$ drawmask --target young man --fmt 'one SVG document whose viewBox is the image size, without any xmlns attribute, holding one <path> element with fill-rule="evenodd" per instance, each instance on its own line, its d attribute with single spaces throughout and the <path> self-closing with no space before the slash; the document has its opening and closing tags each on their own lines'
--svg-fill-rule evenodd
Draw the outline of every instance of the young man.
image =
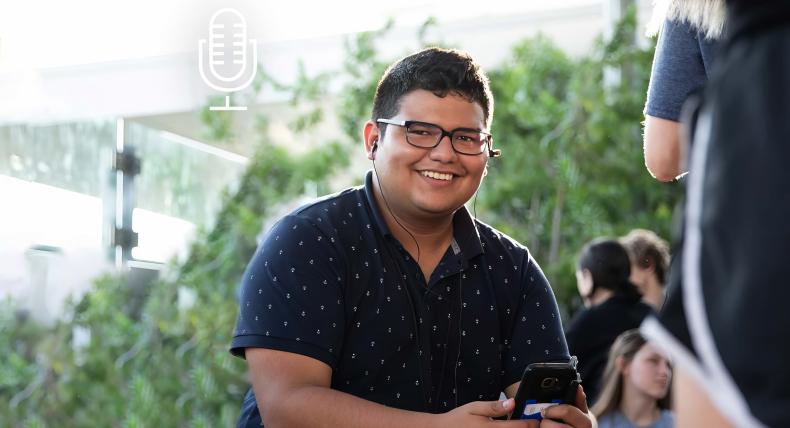
<svg viewBox="0 0 790 428">
<path fill-rule="evenodd" d="M 631 261 L 631 280 L 637 287 L 642 295 L 642 300 L 649 305 L 657 312 L 662 308 L 665 298 L 665 286 L 670 260 L 668 243 L 653 232 L 643 229 L 634 229 L 619 240 L 626 249 Z"/>
<path fill-rule="evenodd" d="M 496 401 L 502 392 L 513 398 L 523 370 L 531 362 L 569 359 L 554 295 L 540 268 L 524 246 L 470 216 L 464 205 L 478 190 L 492 151 L 489 130 L 494 105 L 485 75 L 466 53 L 430 48 L 393 63 L 378 84 L 372 117 L 363 128 L 365 149 L 373 167 L 363 187 L 349 189 L 296 210 L 270 229 L 248 267 L 243 278 L 240 311 L 231 351 L 249 362 L 254 394 L 248 394 L 240 425 L 272 427 L 415 427 L 530 426 L 526 421 L 492 421 L 513 411 L 513 400 Z M 591 423 L 582 391 L 577 391 L 578 406 L 560 405 L 547 409 L 546 417 L 561 420 L 573 427 L 588 427 Z M 543 427 L 558 423 L 544 419 Z"/>
</svg>

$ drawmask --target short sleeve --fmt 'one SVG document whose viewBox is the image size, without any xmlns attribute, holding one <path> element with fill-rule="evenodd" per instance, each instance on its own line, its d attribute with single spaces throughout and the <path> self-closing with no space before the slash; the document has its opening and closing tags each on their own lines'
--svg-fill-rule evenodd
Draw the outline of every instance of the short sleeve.
<svg viewBox="0 0 790 428">
<path fill-rule="evenodd" d="M 569 361 L 569 355 L 563 332 L 558 306 L 552 289 L 539 265 L 531 256 L 526 256 L 521 268 L 523 273 L 521 280 L 521 300 L 518 306 L 513 333 L 504 356 L 504 385 L 507 386 L 519 381 L 527 365 L 537 362 L 554 361 Z"/>
<path fill-rule="evenodd" d="M 651 116 L 674 121 L 679 121 L 682 107 L 689 95 L 701 88 L 707 81 L 707 73 L 700 48 L 699 33 L 685 22 L 666 21 L 663 26 L 656 47 L 653 62 L 645 109 L 645 114 Z"/>
<path fill-rule="evenodd" d="M 334 243 L 309 221 L 293 216 L 288 216 L 278 222 L 266 236 L 246 268 L 241 284 L 239 305 L 240 309 L 231 345 L 231 353 L 243 358 L 246 347 L 266 348 L 300 354 L 320 360 L 334 368 L 343 342 L 344 316 L 344 306 L 342 288 L 343 270 Z"/>
</svg>

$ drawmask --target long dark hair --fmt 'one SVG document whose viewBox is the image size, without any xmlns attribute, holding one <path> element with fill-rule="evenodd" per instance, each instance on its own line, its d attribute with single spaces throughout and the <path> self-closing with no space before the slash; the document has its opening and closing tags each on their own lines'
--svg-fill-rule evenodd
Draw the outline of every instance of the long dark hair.
<svg viewBox="0 0 790 428">
<path fill-rule="evenodd" d="M 587 270 L 592 274 L 593 285 L 590 295 L 594 294 L 597 289 L 602 288 L 613 291 L 615 295 L 623 296 L 633 300 L 639 300 L 641 295 L 636 286 L 630 281 L 631 265 L 627 251 L 617 240 L 608 238 L 598 238 L 586 244 L 582 249 L 578 258 L 577 269 L 581 271 Z"/>
<path fill-rule="evenodd" d="M 623 375 L 617 366 L 617 358 L 622 357 L 628 362 L 632 361 L 635 355 L 647 342 L 645 338 L 640 334 L 638 329 L 633 329 L 625 332 L 620 335 L 611 346 L 606 367 L 603 376 L 603 385 L 601 394 L 591 409 L 596 418 L 600 418 L 604 415 L 618 409 L 622 399 L 623 389 Z M 662 410 L 670 409 L 671 399 L 669 389 L 666 395 L 657 401 L 658 408 Z"/>
</svg>

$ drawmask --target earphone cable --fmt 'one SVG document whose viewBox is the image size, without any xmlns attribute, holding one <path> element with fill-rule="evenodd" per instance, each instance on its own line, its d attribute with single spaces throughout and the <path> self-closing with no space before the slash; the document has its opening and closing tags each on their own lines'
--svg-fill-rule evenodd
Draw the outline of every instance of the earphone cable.
<svg viewBox="0 0 790 428">
<path fill-rule="evenodd" d="M 411 238 L 414 242 L 416 246 L 417 252 L 417 263 L 419 264 L 420 259 L 421 255 L 421 251 L 418 242 L 413 234 L 400 222 L 391 209 L 387 200 L 385 196 L 385 193 L 380 181 L 380 180 L 375 164 L 375 158 L 372 161 L 375 174 L 379 189 L 388 211 L 395 221 Z"/>
</svg>

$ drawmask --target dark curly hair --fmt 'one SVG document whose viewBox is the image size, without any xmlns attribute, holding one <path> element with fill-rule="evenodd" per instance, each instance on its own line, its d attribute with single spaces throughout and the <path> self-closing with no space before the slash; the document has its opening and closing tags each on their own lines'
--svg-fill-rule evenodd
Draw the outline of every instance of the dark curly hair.
<svg viewBox="0 0 790 428">
<path fill-rule="evenodd" d="M 440 98 L 451 94 L 460 96 L 471 102 L 476 102 L 482 107 L 486 126 L 490 125 L 493 112 L 493 96 L 489 87 L 488 78 L 471 56 L 465 52 L 452 49 L 428 48 L 397 61 L 386 70 L 379 82 L 375 94 L 371 119 L 375 121 L 380 118 L 390 118 L 398 114 L 401 97 L 413 91 L 420 89 L 429 91 Z"/>
</svg>

